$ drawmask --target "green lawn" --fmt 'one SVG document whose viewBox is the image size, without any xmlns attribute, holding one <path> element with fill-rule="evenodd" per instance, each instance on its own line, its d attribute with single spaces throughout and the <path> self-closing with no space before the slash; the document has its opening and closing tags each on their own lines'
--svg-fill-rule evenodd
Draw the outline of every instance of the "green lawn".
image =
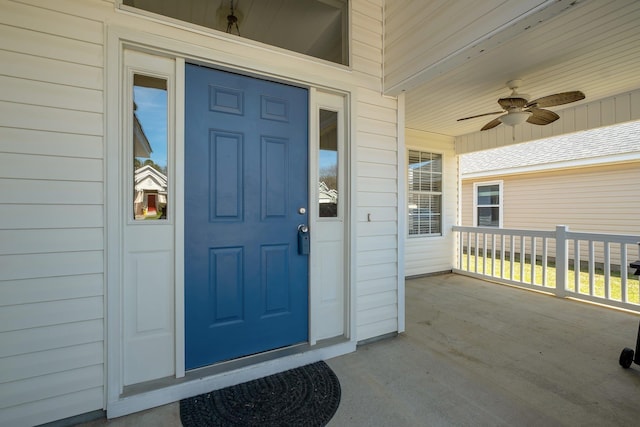
<svg viewBox="0 0 640 427">
<path fill-rule="evenodd" d="M 524 261 L 524 280 L 521 280 L 521 264 L 519 260 L 513 262 L 513 278 L 511 274 L 511 261 L 505 258 L 503 278 L 509 280 L 531 284 L 532 264 L 528 261 Z M 640 289 L 638 276 L 628 275 L 627 282 L 627 302 L 640 304 Z M 621 284 L 620 273 L 612 272 L 610 276 L 610 299 L 621 301 Z M 599 270 L 594 273 L 594 296 L 605 297 L 605 277 L 603 271 Z M 500 277 L 501 262 L 499 258 L 494 260 L 492 273 L 491 257 L 486 259 L 486 275 Z M 589 272 L 580 270 L 579 275 L 579 293 L 589 295 Z M 550 264 L 547 267 L 547 275 L 546 288 L 556 288 L 556 270 L 554 265 Z M 542 286 L 543 270 L 541 264 L 536 264 L 535 269 L 535 280 L 534 284 Z M 575 270 L 569 269 L 568 286 L 569 290 L 575 290 Z M 477 273 L 485 275 L 485 258 L 479 255 L 477 259 L 478 264 Z M 469 271 L 475 272 L 476 255 L 470 255 Z M 467 270 L 467 254 L 463 254 L 462 269 Z"/>
</svg>

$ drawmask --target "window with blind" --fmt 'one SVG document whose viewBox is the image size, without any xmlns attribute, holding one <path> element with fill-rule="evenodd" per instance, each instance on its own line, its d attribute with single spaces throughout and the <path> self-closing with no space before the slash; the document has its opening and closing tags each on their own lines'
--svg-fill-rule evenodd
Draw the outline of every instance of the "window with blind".
<svg viewBox="0 0 640 427">
<path fill-rule="evenodd" d="M 408 236 L 425 236 L 442 235 L 442 155 L 414 150 L 408 150 Z"/>
</svg>

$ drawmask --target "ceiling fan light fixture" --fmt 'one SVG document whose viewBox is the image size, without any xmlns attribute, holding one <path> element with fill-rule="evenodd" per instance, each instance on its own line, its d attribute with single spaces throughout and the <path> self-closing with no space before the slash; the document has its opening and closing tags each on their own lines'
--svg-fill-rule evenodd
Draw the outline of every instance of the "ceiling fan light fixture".
<svg viewBox="0 0 640 427">
<path fill-rule="evenodd" d="M 499 119 L 503 124 L 514 127 L 515 126 L 524 123 L 530 117 L 532 113 L 527 111 L 522 111 L 518 112 L 511 112 L 507 114 L 500 117 Z"/>
</svg>

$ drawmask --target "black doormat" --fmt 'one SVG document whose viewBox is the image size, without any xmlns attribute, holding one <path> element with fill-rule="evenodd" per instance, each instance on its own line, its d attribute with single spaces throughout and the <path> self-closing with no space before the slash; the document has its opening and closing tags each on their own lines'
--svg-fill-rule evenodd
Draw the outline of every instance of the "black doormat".
<svg viewBox="0 0 640 427">
<path fill-rule="evenodd" d="M 210 392 L 180 401 L 180 417 L 184 427 L 243 426 L 325 426 L 335 413 L 340 403 L 341 391 L 340 384 L 335 374 L 324 361 L 315 363 L 241 384 Z"/>
</svg>

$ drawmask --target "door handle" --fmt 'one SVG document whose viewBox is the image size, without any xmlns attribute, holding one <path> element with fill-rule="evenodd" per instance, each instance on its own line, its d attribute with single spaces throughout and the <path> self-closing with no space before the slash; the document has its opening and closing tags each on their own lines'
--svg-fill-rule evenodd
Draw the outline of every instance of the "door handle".
<svg viewBox="0 0 640 427">
<path fill-rule="evenodd" d="M 298 227 L 298 253 L 301 255 L 308 255 L 310 251 L 310 242 L 309 229 L 306 224 L 300 224 Z"/>
</svg>

